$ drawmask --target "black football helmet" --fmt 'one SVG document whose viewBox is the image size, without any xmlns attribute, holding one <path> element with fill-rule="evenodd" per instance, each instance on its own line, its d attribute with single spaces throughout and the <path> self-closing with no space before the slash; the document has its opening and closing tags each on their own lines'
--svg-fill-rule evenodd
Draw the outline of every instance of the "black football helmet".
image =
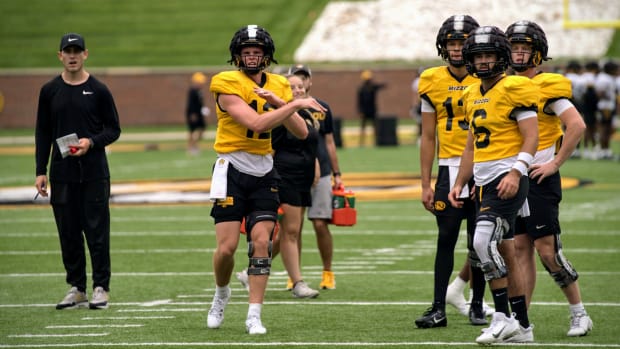
<svg viewBox="0 0 620 349">
<path fill-rule="evenodd" d="M 274 59 L 275 45 L 269 33 L 263 28 L 257 25 L 248 25 L 241 28 L 234 34 L 229 47 L 229 49 L 232 58 L 227 62 L 236 66 L 247 73 L 254 74 L 268 67 L 272 62 L 277 64 L 277 61 Z M 242 47 L 253 46 L 261 47 L 264 51 L 264 55 L 261 61 L 257 67 L 248 68 L 243 61 L 240 54 Z"/>
<path fill-rule="evenodd" d="M 438 51 L 438 55 L 442 57 L 443 60 L 447 61 L 452 65 L 456 67 L 462 67 L 465 63 L 463 59 L 459 60 L 452 60 L 447 49 L 447 40 L 465 40 L 471 31 L 479 27 L 478 22 L 472 17 L 468 15 L 453 15 L 445 20 L 438 32 L 436 40 L 436 46 Z"/>
<path fill-rule="evenodd" d="M 506 35 L 511 44 L 514 43 L 527 43 L 532 45 L 532 53 L 529 60 L 527 62 L 518 64 L 511 61 L 511 65 L 513 69 L 521 73 L 531 67 L 535 67 L 541 64 L 542 62 L 551 59 L 547 57 L 548 49 L 548 45 L 545 33 L 539 25 L 531 21 L 525 20 L 521 20 L 510 25 L 506 31 Z"/>
<path fill-rule="evenodd" d="M 476 29 L 469 36 L 465 41 L 463 48 L 463 55 L 468 73 L 479 78 L 490 78 L 504 73 L 508 67 L 510 60 L 511 51 L 510 43 L 502 30 L 494 26 L 484 26 Z M 491 69 L 482 71 L 478 71 L 474 64 L 474 57 L 476 53 L 492 52 L 496 54 L 497 60 Z"/>
</svg>

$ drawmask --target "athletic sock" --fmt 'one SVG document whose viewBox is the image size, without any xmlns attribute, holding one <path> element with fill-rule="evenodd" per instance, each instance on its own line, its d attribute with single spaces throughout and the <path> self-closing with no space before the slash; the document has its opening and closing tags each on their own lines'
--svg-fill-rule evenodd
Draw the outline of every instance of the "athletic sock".
<svg viewBox="0 0 620 349">
<path fill-rule="evenodd" d="M 500 288 L 495 290 L 491 290 L 495 306 L 496 312 L 500 312 L 504 313 L 508 317 L 512 316 L 511 315 L 508 302 L 508 292 L 506 287 Z"/>
<path fill-rule="evenodd" d="M 471 267 L 472 292 L 471 301 L 478 301 L 482 302 L 483 301 L 486 284 L 485 277 L 484 279 L 484 274 L 479 267 Z"/>
<path fill-rule="evenodd" d="M 515 313 L 516 318 L 520 324 L 522 328 L 529 328 L 530 324 L 527 311 L 527 307 L 525 299 L 525 295 L 514 297 L 509 299 L 512 311 Z"/>
<path fill-rule="evenodd" d="M 219 296 L 217 297 L 223 298 L 227 297 L 229 294 L 229 287 L 228 285 L 224 286 L 218 286 L 216 285 L 215 293 Z"/>
<path fill-rule="evenodd" d="M 587 313 L 584 306 L 582 302 L 580 302 L 576 304 L 569 304 L 569 309 L 571 313 L 571 314 L 576 315 L 574 314 L 579 314 L 584 313 L 582 314 L 587 314 Z"/>
<path fill-rule="evenodd" d="M 262 304 L 258 303 L 250 303 L 249 306 L 248 311 L 247 318 L 253 317 L 257 317 L 260 318 L 261 316 Z"/>
</svg>

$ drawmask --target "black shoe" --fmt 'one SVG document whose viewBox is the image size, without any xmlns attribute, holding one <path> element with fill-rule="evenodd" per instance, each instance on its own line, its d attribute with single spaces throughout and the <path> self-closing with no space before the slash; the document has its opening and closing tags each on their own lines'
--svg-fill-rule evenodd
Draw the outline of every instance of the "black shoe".
<svg viewBox="0 0 620 349">
<path fill-rule="evenodd" d="M 485 316 L 485 313 L 483 309 L 482 302 L 472 302 L 470 306 L 469 313 L 469 319 L 471 324 L 475 326 L 478 326 L 487 325 L 487 320 Z"/>
<path fill-rule="evenodd" d="M 427 309 L 421 317 L 415 320 L 415 323 L 418 328 L 423 328 L 446 327 L 447 325 L 447 319 L 445 311 L 434 306 Z"/>
</svg>

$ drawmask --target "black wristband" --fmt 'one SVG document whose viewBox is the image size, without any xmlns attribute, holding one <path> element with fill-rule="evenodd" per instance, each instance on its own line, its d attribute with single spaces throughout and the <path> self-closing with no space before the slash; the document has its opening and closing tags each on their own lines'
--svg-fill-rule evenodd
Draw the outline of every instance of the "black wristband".
<svg viewBox="0 0 620 349">
<path fill-rule="evenodd" d="M 333 172 L 333 176 L 335 177 L 336 176 L 341 176 L 341 172 Z"/>
</svg>

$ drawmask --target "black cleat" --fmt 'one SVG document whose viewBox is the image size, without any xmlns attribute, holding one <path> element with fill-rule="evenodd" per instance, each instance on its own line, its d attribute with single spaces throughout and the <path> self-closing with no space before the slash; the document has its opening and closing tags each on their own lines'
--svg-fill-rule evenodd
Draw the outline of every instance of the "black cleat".
<svg viewBox="0 0 620 349">
<path fill-rule="evenodd" d="M 471 324 L 475 326 L 478 326 L 487 325 L 487 320 L 485 316 L 485 313 L 483 309 L 482 302 L 478 302 L 476 305 L 476 302 L 472 302 L 469 309 L 469 319 Z"/>
<path fill-rule="evenodd" d="M 424 328 L 447 327 L 447 319 L 445 311 L 434 306 L 427 309 L 420 318 L 416 319 L 415 323 L 418 328 Z"/>
</svg>

